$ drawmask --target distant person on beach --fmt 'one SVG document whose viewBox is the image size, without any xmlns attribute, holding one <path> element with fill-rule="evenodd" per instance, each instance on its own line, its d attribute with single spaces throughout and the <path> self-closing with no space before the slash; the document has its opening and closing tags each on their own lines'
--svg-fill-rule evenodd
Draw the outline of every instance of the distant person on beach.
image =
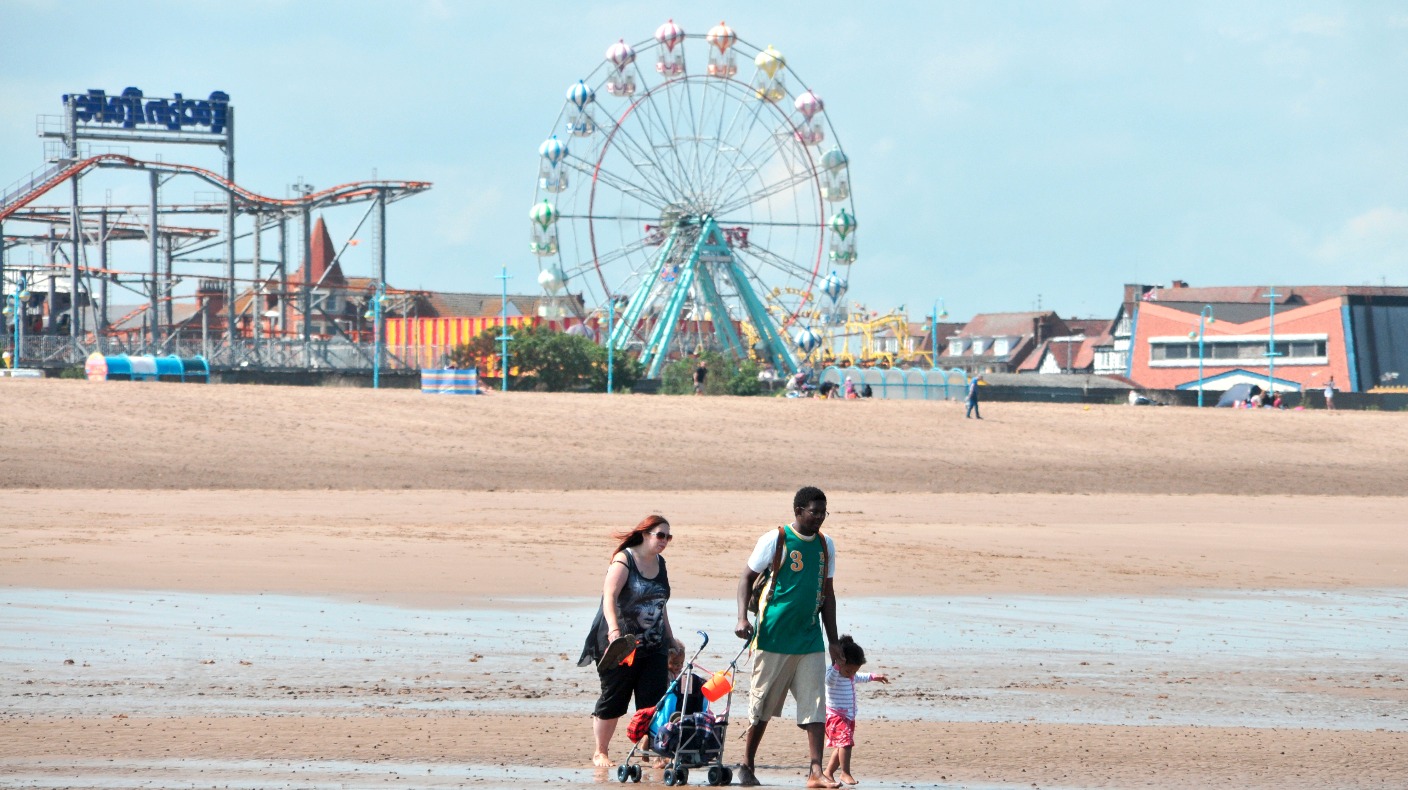
<svg viewBox="0 0 1408 790">
<path fill-rule="evenodd" d="M 704 393 L 705 384 L 708 373 L 707 365 L 702 359 L 693 374 L 694 394 L 701 395 Z"/>
<path fill-rule="evenodd" d="M 836 624 L 836 604 L 833 583 L 835 568 L 835 546 L 830 537 L 819 533 L 827 514 L 827 498 L 821 490 L 810 486 L 798 490 L 793 499 L 793 522 L 768 531 L 756 543 L 738 582 L 736 636 L 752 640 L 753 656 L 744 760 L 739 769 L 740 786 L 758 786 L 754 760 L 771 718 L 781 714 L 786 696 L 790 693 L 795 701 L 797 723 L 806 733 L 810 763 L 807 788 L 838 788 L 837 783 L 823 776 L 825 720 L 824 690 L 828 648 L 833 662 L 842 662 Z M 754 584 L 765 571 L 769 574 L 759 597 L 757 627 L 748 621 L 749 602 Z"/>
<path fill-rule="evenodd" d="M 982 419 L 979 410 L 979 385 L 982 380 L 982 374 L 977 374 L 969 382 L 967 389 L 965 418 L 974 417 L 978 419 Z"/>
<path fill-rule="evenodd" d="M 665 562 L 661 554 L 672 539 L 670 524 L 660 515 L 650 515 L 632 529 L 614 536 L 620 541 L 606 573 L 600 605 L 577 665 L 597 665 L 601 691 L 593 713 L 594 767 L 608 767 L 614 765 L 609 756 L 609 744 L 620 717 L 626 713 L 633 696 L 636 710 L 657 704 L 669 686 L 669 649 L 676 644 L 666 607 L 671 591 Z"/>
<path fill-rule="evenodd" d="M 1335 384 L 1333 376 L 1331 376 L 1325 386 L 1324 393 L 1325 404 L 1327 410 L 1335 410 L 1334 399 Z"/>
<path fill-rule="evenodd" d="M 824 772 L 825 778 L 854 786 L 857 782 L 851 772 L 851 760 L 857 711 L 855 683 L 872 681 L 889 684 L 888 676 L 880 673 L 866 673 L 858 671 L 866 662 L 864 650 L 848 635 L 842 635 L 839 640 L 842 659 L 826 670 L 826 701 L 827 717 L 825 729 L 826 745 L 833 749 Z"/>
</svg>

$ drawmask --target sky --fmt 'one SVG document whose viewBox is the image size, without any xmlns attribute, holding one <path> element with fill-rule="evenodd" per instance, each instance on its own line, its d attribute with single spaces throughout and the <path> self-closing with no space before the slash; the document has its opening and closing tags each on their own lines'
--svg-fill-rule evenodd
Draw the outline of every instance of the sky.
<svg viewBox="0 0 1408 790">
<path fill-rule="evenodd" d="M 253 191 L 281 198 L 298 179 L 320 187 L 373 178 L 433 181 L 434 189 L 389 207 L 388 278 L 397 287 L 497 293 L 501 265 L 509 268 L 511 291 L 535 292 L 539 263 L 526 246 L 541 142 L 554 131 L 567 85 L 597 68 L 611 42 L 646 40 L 668 16 L 694 34 L 724 20 L 751 44 L 777 46 L 799 79 L 825 98 L 827 116 L 850 161 L 860 256 L 850 274 L 850 298 L 881 312 L 901 306 L 918 321 L 941 299 L 954 321 L 985 312 L 1054 309 L 1064 316 L 1112 317 L 1126 283 L 1214 285 L 1408 284 L 1408 7 L 1400 2 L 1049 2 L 797 3 L 715 2 L 707 12 L 653 2 L 393 2 L 0 0 L 0 183 L 10 184 L 46 164 L 35 117 L 60 114 L 62 93 L 141 87 L 148 97 L 227 92 L 237 112 L 237 181 Z M 146 201 L 144 178 L 113 172 L 84 187 L 86 200 Z M 213 148 L 166 146 L 161 159 L 219 168 Z M 334 238 L 349 237 L 364 210 L 347 206 L 324 214 Z M 359 245 L 342 259 L 349 274 L 372 275 L 371 245 Z M 31 253 L 13 249 L 10 260 L 23 264 Z M 41 202 L 67 203 L 63 190 Z"/>
</svg>

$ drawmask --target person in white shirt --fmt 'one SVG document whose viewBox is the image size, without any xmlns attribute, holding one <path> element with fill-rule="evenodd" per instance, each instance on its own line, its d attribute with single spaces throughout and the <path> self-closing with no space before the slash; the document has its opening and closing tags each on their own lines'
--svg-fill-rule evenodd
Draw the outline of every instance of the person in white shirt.
<svg viewBox="0 0 1408 790">
<path fill-rule="evenodd" d="M 850 770 L 857 708 L 855 683 L 872 681 L 889 684 L 888 676 L 880 673 L 865 673 L 858 671 L 866 662 L 864 651 L 849 635 L 842 635 L 836 643 L 843 658 L 826 670 L 826 745 L 833 749 L 823 774 L 827 780 L 851 785 L 858 784 Z M 835 774 L 839 768 L 839 777 Z"/>
</svg>

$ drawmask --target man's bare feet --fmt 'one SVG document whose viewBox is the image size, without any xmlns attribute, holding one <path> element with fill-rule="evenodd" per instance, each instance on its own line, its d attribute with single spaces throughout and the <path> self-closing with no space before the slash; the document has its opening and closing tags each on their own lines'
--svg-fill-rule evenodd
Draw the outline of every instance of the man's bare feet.
<svg viewBox="0 0 1408 790">
<path fill-rule="evenodd" d="M 738 780 L 740 786 L 750 787 L 761 785 L 757 779 L 752 768 L 741 764 L 738 769 Z"/>
<path fill-rule="evenodd" d="M 818 773 L 809 775 L 807 780 L 806 787 L 811 788 L 837 788 L 841 785 L 831 778 Z"/>
<path fill-rule="evenodd" d="M 857 785 L 858 783 L 854 776 L 843 770 L 839 774 L 839 781 L 847 785 Z"/>
<path fill-rule="evenodd" d="M 592 764 L 596 767 L 611 767 L 616 764 L 605 754 L 599 752 L 593 755 Z"/>
</svg>

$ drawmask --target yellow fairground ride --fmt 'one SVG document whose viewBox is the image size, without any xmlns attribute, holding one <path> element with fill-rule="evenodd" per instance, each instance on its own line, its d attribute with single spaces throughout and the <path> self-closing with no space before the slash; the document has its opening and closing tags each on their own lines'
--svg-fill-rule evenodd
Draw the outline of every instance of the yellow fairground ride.
<svg viewBox="0 0 1408 790">
<path fill-rule="evenodd" d="M 909 336 L 909 318 L 900 308 L 884 314 L 869 310 L 862 303 L 853 303 L 848 311 L 840 304 L 828 310 L 819 304 L 811 292 L 792 289 L 775 289 L 774 298 L 785 294 L 802 299 L 802 307 L 793 318 L 777 298 L 769 299 L 768 309 L 778 320 L 778 324 L 789 337 L 803 325 L 820 339 L 815 348 L 809 355 L 799 348 L 798 355 L 814 368 L 830 366 L 893 367 L 914 364 L 931 365 L 930 352 L 907 348 Z M 751 348 L 761 339 L 751 323 L 743 322 L 742 329 Z"/>
</svg>

